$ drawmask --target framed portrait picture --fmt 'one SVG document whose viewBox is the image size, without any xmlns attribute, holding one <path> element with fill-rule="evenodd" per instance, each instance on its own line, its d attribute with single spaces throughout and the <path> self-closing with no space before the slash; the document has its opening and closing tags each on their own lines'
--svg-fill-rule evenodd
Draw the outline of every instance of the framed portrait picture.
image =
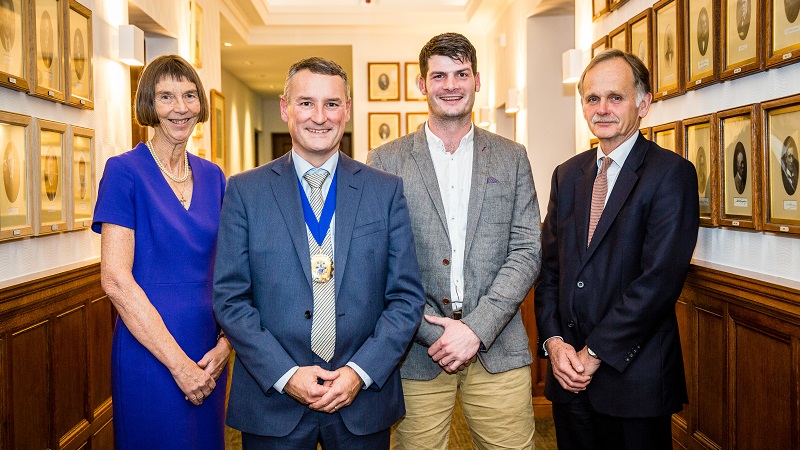
<svg viewBox="0 0 800 450">
<path fill-rule="evenodd" d="M 30 167 L 31 133 L 30 129 L 31 117 L 22 115 L 0 111 L 0 156 L 2 156 L 3 181 L 0 196 L 0 241 L 8 240 L 33 235 L 33 229 L 31 191 L 31 172 Z"/>
<path fill-rule="evenodd" d="M 628 22 L 628 33 L 630 44 L 630 52 L 637 56 L 643 62 L 650 72 L 652 77 L 652 70 L 653 70 L 651 53 L 652 45 L 652 9 L 648 8 L 632 18 Z"/>
<path fill-rule="evenodd" d="M 679 148 L 680 141 L 679 134 L 681 129 L 681 125 L 680 121 L 674 122 L 652 127 L 652 141 L 665 149 L 682 154 L 682 149 Z"/>
<path fill-rule="evenodd" d="M 406 114 L 406 134 L 409 134 L 415 132 L 423 127 L 428 117 L 428 112 L 412 112 Z"/>
<path fill-rule="evenodd" d="M 215 163 L 226 173 L 226 163 L 227 159 L 226 144 L 225 113 L 225 99 L 222 93 L 214 89 L 210 89 L 210 100 L 211 106 L 210 117 L 211 139 L 211 161 Z"/>
<path fill-rule="evenodd" d="M 660 0 L 653 6 L 654 26 L 653 52 L 654 56 L 653 81 L 653 97 L 654 101 L 678 95 L 684 93 L 684 85 L 682 81 L 683 67 L 683 41 L 682 0 Z"/>
<path fill-rule="evenodd" d="M 376 148 L 399 137 L 400 135 L 400 113 L 368 113 L 369 133 L 369 150 Z"/>
<path fill-rule="evenodd" d="M 762 103 L 764 130 L 764 180 L 763 184 L 764 196 L 763 217 L 765 230 L 800 234 L 800 190 L 798 190 L 798 173 L 800 169 L 798 161 L 800 146 L 800 94 L 794 96 Z"/>
<path fill-rule="evenodd" d="M 608 36 L 604 36 L 592 44 L 591 51 L 591 57 L 594 58 L 595 56 L 608 48 Z"/>
<path fill-rule="evenodd" d="M 18 0 L 0 0 L 0 85 L 14 89 L 25 91 L 29 91 L 29 83 L 28 38 L 28 1 Z"/>
<path fill-rule="evenodd" d="M 767 0 L 767 16 L 768 27 L 766 49 L 766 67 L 774 67 L 796 61 L 800 58 L 800 22 L 798 18 L 800 11 L 800 0 Z"/>
<path fill-rule="evenodd" d="M 66 62 L 67 93 L 66 100 L 69 105 L 87 109 L 93 109 L 93 71 L 92 58 L 93 52 L 91 11 L 76 1 L 70 0 L 68 18 L 68 31 Z"/>
<path fill-rule="evenodd" d="M 645 128 L 640 128 L 639 130 L 640 132 L 646 139 L 651 140 L 652 140 L 652 129 L 651 127 L 647 127 Z"/>
<path fill-rule="evenodd" d="M 91 226 L 93 215 L 95 195 L 94 182 L 94 131 L 86 128 L 72 126 L 69 165 L 71 172 L 71 189 L 70 216 L 72 223 L 72 229 L 84 229 Z"/>
<path fill-rule="evenodd" d="M 190 44 L 190 61 L 193 66 L 198 68 L 202 68 L 202 50 L 203 28 L 203 13 L 202 9 L 196 0 L 191 2 Z"/>
<path fill-rule="evenodd" d="M 35 185 L 39 187 L 36 198 L 38 207 L 38 235 L 67 231 L 67 203 L 69 194 L 66 189 L 71 185 L 66 179 L 68 173 L 65 162 L 66 150 L 66 124 L 39 119 L 38 145 L 36 147 L 36 167 L 37 179 Z"/>
<path fill-rule="evenodd" d="M 426 96 L 422 94 L 419 88 L 418 80 L 421 76 L 420 67 L 418 62 L 405 62 L 405 100 L 410 101 L 426 101 Z"/>
<path fill-rule="evenodd" d="M 383 101 L 400 100 L 399 77 L 399 63 L 368 63 L 368 87 L 369 85 L 368 98 L 369 101 Z"/>
<path fill-rule="evenodd" d="M 592 21 L 596 20 L 602 16 L 609 12 L 609 0 L 592 0 Z"/>
<path fill-rule="evenodd" d="M 597 150 L 599 147 L 599 139 L 595 137 L 593 138 L 591 138 L 589 142 L 589 149 L 592 150 Z"/>
<path fill-rule="evenodd" d="M 29 93 L 52 101 L 63 102 L 65 98 L 65 85 L 63 53 L 64 19 L 64 10 L 65 0 L 32 0 L 30 3 L 32 18 L 31 22 L 32 30 L 29 50 L 33 59 L 31 63 L 31 82 L 29 88 Z"/>
<path fill-rule="evenodd" d="M 628 46 L 628 42 L 627 23 L 623 23 L 623 24 L 615 29 L 609 33 L 608 40 L 608 44 L 609 48 L 613 48 L 625 52 L 629 52 Z"/>
<path fill-rule="evenodd" d="M 756 113 L 758 105 L 750 105 L 717 113 L 718 141 L 717 151 L 718 171 L 718 190 L 720 198 L 718 224 L 724 226 L 761 229 L 760 218 L 761 199 L 759 135 L 759 130 L 756 124 L 758 117 Z"/>
<path fill-rule="evenodd" d="M 733 78 L 762 69 L 762 65 L 764 42 L 764 21 L 762 15 L 758 12 L 763 11 L 762 0 L 721 0 L 721 61 L 720 78 L 724 79 Z"/>
<path fill-rule="evenodd" d="M 717 168 L 716 156 L 717 152 L 713 151 L 716 146 L 716 132 L 714 124 L 714 114 L 683 120 L 683 156 L 693 164 L 697 173 L 700 219 L 701 226 L 713 227 L 717 225 L 717 171 L 713 169 Z"/>
<path fill-rule="evenodd" d="M 620 7 L 628 1 L 629 0 L 609 0 L 609 11 L 613 11 Z"/>
<path fill-rule="evenodd" d="M 712 0 L 686 0 L 685 24 L 687 61 L 686 66 L 686 90 L 695 89 L 718 81 L 718 62 L 717 53 L 718 47 L 716 39 L 719 21 L 719 2 Z"/>
</svg>

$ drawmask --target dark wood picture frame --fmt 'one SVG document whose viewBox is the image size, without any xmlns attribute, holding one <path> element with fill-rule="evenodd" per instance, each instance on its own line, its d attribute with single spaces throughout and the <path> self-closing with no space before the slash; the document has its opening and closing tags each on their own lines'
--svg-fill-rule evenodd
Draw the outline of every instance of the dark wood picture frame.
<svg viewBox="0 0 800 450">
<path fill-rule="evenodd" d="M 683 81 L 685 60 L 684 56 L 683 9 L 683 0 L 660 0 L 653 7 L 653 44 L 652 48 L 653 60 L 652 80 L 653 84 L 653 102 L 679 95 L 685 92 L 685 86 Z"/>
<path fill-rule="evenodd" d="M 66 0 L 32 0 L 30 4 L 31 15 L 29 25 L 29 49 L 31 56 L 29 94 L 57 102 L 65 102 L 66 83 L 64 73 L 64 23 L 66 15 L 65 8 Z"/>
<path fill-rule="evenodd" d="M 675 121 L 652 127 L 651 130 L 652 136 L 651 140 L 663 148 L 677 153 L 683 155 L 681 132 L 682 130 L 681 121 Z"/>
<path fill-rule="evenodd" d="M 771 68 L 795 62 L 800 59 L 800 1 L 794 0 L 766 0 L 766 26 L 767 34 L 765 62 L 766 67 Z M 776 2 L 783 2 L 783 8 L 775 6 Z"/>
<path fill-rule="evenodd" d="M 69 4 L 67 24 L 68 36 L 65 49 L 65 70 L 67 81 L 67 88 L 66 103 L 79 108 L 94 109 L 93 62 L 93 50 L 92 11 L 74 0 L 69 0 Z"/>
<path fill-rule="evenodd" d="M 378 63 L 368 63 L 368 101 L 395 101 L 400 100 L 400 62 L 380 62 Z"/>
<path fill-rule="evenodd" d="M 618 27 L 610 32 L 608 36 L 608 47 L 618 49 L 624 52 L 629 52 L 630 47 L 627 30 L 627 23 L 624 23 Z"/>
<path fill-rule="evenodd" d="M 800 94 L 762 103 L 763 155 L 763 226 L 764 230 L 795 234 L 800 234 L 800 193 L 798 175 L 800 169 L 798 161 L 800 147 Z"/>
<path fill-rule="evenodd" d="M 698 191 L 700 211 L 700 225 L 707 227 L 716 227 L 718 218 L 718 186 L 717 181 L 718 173 L 716 169 L 718 165 L 716 158 L 718 152 L 714 151 L 717 146 L 717 129 L 715 125 L 715 113 L 682 120 L 683 133 L 683 156 L 693 164 L 697 173 L 698 181 Z"/>
<path fill-rule="evenodd" d="M 27 92 L 29 88 L 30 64 L 29 40 L 28 36 L 30 23 L 29 19 L 29 0 L 10 0 L 13 10 L 5 13 L 13 13 L 13 23 L 10 27 L 5 23 L 0 30 L 0 86 Z"/>
<path fill-rule="evenodd" d="M 717 112 L 717 160 L 719 204 L 719 212 L 718 225 L 723 226 L 761 230 L 761 212 L 762 200 L 760 134 L 758 103 Z M 741 165 L 744 169 L 734 167 L 737 163 L 739 153 L 744 155 L 745 159 L 749 158 L 749 164 L 745 160 Z M 744 183 L 736 184 L 736 171 L 743 173 Z M 749 169 L 750 181 L 747 180 L 748 174 Z M 750 149 L 745 148 L 749 143 Z"/>
<path fill-rule="evenodd" d="M 609 0 L 592 0 L 592 22 L 598 19 L 606 14 L 610 11 L 610 7 Z"/>
<path fill-rule="evenodd" d="M 718 55 L 720 46 L 718 41 L 719 29 L 719 0 L 685 0 L 685 32 L 686 76 L 686 90 L 697 89 L 715 83 L 719 80 L 719 59 Z"/>
<path fill-rule="evenodd" d="M 32 165 L 32 136 L 31 117 L 10 112 L 0 111 L 0 122 L 5 130 L 0 136 L 0 153 L 3 169 L 2 174 L 4 182 L 0 186 L 0 242 L 30 236 L 34 234 L 33 206 L 34 202 L 32 196 L 33 176 Z"/>
<path fill-rule="evenodd" d="M 93 216 L 95 197 L 95 161 L 94 154 L 95 134 L 94 130 L 72 125 L 71 129 L 69 151 L 69 167 L 71 184 L 70 193 L 69 214 L 68 218 L 72 225 L 72 230 L 85 229 L 91 226 Z"/>
<path fill-rule="evenodd" d="M 225 98 L 223 94 L 215 89 L 210 89 L 210 105 L 211 109 L 210 114 L 211 142 L 211 161 L 215 163 L 225 172 L 227 167 L 226 131 L 225 126 L 226 119 L 225 104 Z"/>
<path fill-rule="evenodd" d="M 66 124 L 46 120 L 38 119 L 34 160 L 36 166 L 34 183 L 36 195 L 33 196 L 36 203 L 35 209 L 38 213 L 38 221 L 35 233 L 38 236 L 67 231 L 68 199 L 72 189 L 66 189 L 71 185 L 66 168 L 67 160 L 67 128 Z"/>
<path fill-rule="evenodd" d="M 627 22 L 628 32 L 628 37 L 630 52 L 640 58 L 650 72 L 651 86 L 653 81 L 652 47 L 652 8 L 647 9 L 636 15 Z"/>
<path fill-rule="evenodd" d="M 428 117 L 428 112 L 410 112 L 406 114 L 406 125 L 405 134 L 409 134 L 418 131 L 419 127 L 423 126 L 426 121 Z"/>
<path fill-rule="evenodd" d="M 731 79 L 762 70 L 764 66 L 764 34 L 764 0 L 721 0 L 720 39 L 720 79 Z M 741 13 L 741 5 L 749 5 L 749 16 Z"/>
<path fill-rule="evenodd" d="M 368 113 L 369 146 L 369 150 L 376 148 L 399 137 L 400 137 L 400 112 L 382 112 L 378 113 Z"/>
<path fill-rule="evenodd" d="M 593 43 L 591 47 L 591 58 L 594 58 L 595 56 L 608 48 L 608 35 L 602 37 Z"/>
<path fill-rule="evenodd" d="M 419 88 L 418 79 L 421 75 L 420 70 L 420 66 L 418 62 L 406 62 L 404 67 L 405 81 L 405 91 L 404 93 L 406 101 L 426 101 L 426 96 L 422 94 Z"/>
</svg>

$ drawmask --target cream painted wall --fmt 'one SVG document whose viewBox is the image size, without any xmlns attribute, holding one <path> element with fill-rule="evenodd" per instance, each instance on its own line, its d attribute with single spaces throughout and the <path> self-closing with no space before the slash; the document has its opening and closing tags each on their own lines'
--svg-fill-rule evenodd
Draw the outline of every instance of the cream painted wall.
<svg viewBox="0 0 800 450">
<path fill-rule="evenodd" d="M 263 130 L 263 98 L 250 89 L 229 72 L 222 70 L 222 91 L 225 97 L 226 107 L 226 124 L 229 160 L 228 175 L 255 167 L 255 155 L 258 150 L 254 145 L 254 136 L 255 130 Z M 261 147 L 265 146 L 262 141 Z"/>
<path fill-rule="evenodd" d="M 697 263 L 712 263 L 752 272 L 796 281 L 800 280 L 800 238 L 774 233 L 749 231 L 721 228 L 701 228 L 694 258 Z M 800 63 L 713 85 L 670 99 L 654 103 L 641 126 L 647 127 L 754 103 L 773 99 L 800 92 Z M 643 10 L 652 6 L 654 2 L 646 0 L 631 0 L 599 21 L 591 22 L 591 0 L 576 0 L 575 7 L 576 42 L 584 54 L 584 62 L 588 64 L 590 44 Z M 578 107 L 575 114 L 577 151 L 588 148 L 590 134 Z"/>
</svg>

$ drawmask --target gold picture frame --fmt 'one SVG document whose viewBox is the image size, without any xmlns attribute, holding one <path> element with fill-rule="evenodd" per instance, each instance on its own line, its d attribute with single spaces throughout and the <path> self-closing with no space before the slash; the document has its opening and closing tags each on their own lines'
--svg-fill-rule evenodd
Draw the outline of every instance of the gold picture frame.
<svg viewBox="0 0 800 450">
<path fill-rule="evenodd" d="M 679 154 L 683 154 L 683 151 L 680 145 L 681 141 L 680 135 L 681 129 L 681 121 L 677 121 L 652 127 L 652 141 L 665 149 L 675 152 Z"/>
<path fill-rule="evenodd" d="M 203 25 L 203 12 L 201 7 L 196 0 L 191 1 L 190 43 L 190 61 L 193 66 L 198 68 L 202 68 L 202 55 Z"/>
<path fill-rule="evenodd" d="M 415 132 L 422 127 L 423 127 L 428 117 L 428 112 L 411 112 L 406 114 L 406 133 L 404 134 L 409 134 Z"/>
<path fill-rule="evenodd" d="M 387 113 L 368 113 L 369 141 L 369 150 L 374 149 L 399 137 L 400 135 L 400 112 L 391 112 Z"/>
<path fill-rule="evenodd" d="M 763 69 L 764 39 L 763 0 L 721 0 L 720 63 L 720 79 L 731 79 Z"/>
<path fill-rule="evenodd" d="M 68 88 L 66 98 L 66 103 L 72 106 L 85 109 L 94 109 L 93 99 L 94 95 L 93 82 L 93 44 L 91 10 L 74 0 L 70 0 L 68 15 L 68 38 L 66 42 L 66 64 L 65 69 Z"/>
<path fill-rule="evenodd" d="M 368 63 L 368 101 L 393 101 L 400 100 L 399 78 L 400 66 L 399 62 L 383 62 L 379 63 Z"/>
<path fill-rule="evenodd" d="M 25 0 L 5 0 L 0 3 L 0 46 L 0 86 L 28 92 L 29 88 L 29 78 L 30 68 L 28 44 L 29 16 L 28 8 L 29 2 Z"/>
<path fill-rule="evenodd" d="M 639 129 L 640 133 L 648 140 L 652 140 L 652 127 L 644 127 Z"/>
<path fill-rule="evenodd" d="M 29 94 L 57 102 L 65 102 L 65 93 L 64 60 L 63 56 L 64 46 L 64 10 L 65 0 L 33 0 L 31 4 L 31 23 L 32 32 L 27 33 L 30 37 L 29 47 L 32 57 L 30 64 L 31 81 L 29 87 Z"/>
<path fill-rule="evenodd" d="M 760 216 L 762 188 L 761 181 L 760 132 L 757 122 L 759 118 L 757 114 L 758 104 L 751 105 L 717 112 L 717 131 L 718 135 L 717 160 L 719 203 L 719 214 L 718 225 L 725 226 L 761 230 Z"/>
<path fill-rule="evenodd" d="M 683 156 L 694 165 L 698 180 L 698 195 L 701 226 L 710 227 L 717 227 L 718 205 L 718 189 L 717 180 L 718 172 L 716 168 L 718 164 L 716 159 L 717 155 L 715 150 L 717 143 L 717 136 L 715 124 L 715 114 L 710 114 L 682 120 L 683 132 Z"/>
<path fill-rule="evenodd" d="M 652 8 L 647 9 L 636 15 L 627 22 L 628 28 L 628 39 L 630 43 L 630 52 L 638 57 L 645 65 L 649 69 L 652 85 L 652 74 L 653 70 L 652 61 Z"/>
<path fill-rule="evenodd" d="M 792 96 L 765 102 L 761 105 L 764 128 L 763 133 L 764 156 L 763 183 L 764 200 L 763 207 L 763 226 L 764 230 L 796 234 L 800 234 L 800 193 L 798 177 L 800 170 L 798 160 L 800 147 L 800 95 Z"/>
<path fill-rule="evenodd" d="M 628 32 L 628 28 L 627 23 L 624 23 L 618 27 L 610 32 L 608 36 L 608 47 L 611 48 L 617 49 L 624 52 L 629 52 L 630 47 L 629 45 Z"/>
<path fill-rule="evenodd" d="M 42 235 L 67 231 L 67 205 L 68 201 L 67 188 L 70 184 L 67 179 L 66 161 L 66 124 L 39 119 L 38 126 L 36 152 L 34 159 L 37 168 L 35 184 L 38 188 L 34 197 L 36 201 L 36 209 L 38 213 L 38 225 L 36 235 Z"/>
<path fill-rule="evenodd" d="M 210 102 L 211 106 L 210 117 L 211 139 L 211 161 L 218 165 L 226 173 L 227 156 L 226 145 L 225 112 L 225 98 L 223 94 L 215 89 L 210 89 Z"/>
<path fill-rule="evenodd" d="M 608 48 L 608 35 L 602 37 L 593 43 L 591 47 L 591 57 L 593 58 L 600 53 Z"/>
<path fill-rule="evenodd" d="M 767 9 L 766 18 L 767 22 L 766 67 L 772 68 L 797 61 L 800 57 L 800 0 L 767 0 Z M 782 6 L 775 6 L 779 2 Z"/>
<path fill-rule="evenodd" d="M 418 62 L 405 62 L 405 100 L 410 101 L 425 101 L 426 97 L 420 90 L 418 80 L 421 76 L 420 66 Z"/>
<path fill-rule="evenodd" d="M 31 195 L 32 178 L 31 147 L 31 117 L 8 112 L 0 111 L 0 130 L 0 157 L 2 157 L 2 168 L 3 182 L 0 186 L 0 241 L 11 240 L 33 235 L 33 203 Z"/>
<path fill-rule="evenodd" d="M 592 0 L 592 20 L 594 21 L 598 19 L 603 16 L 610 11 L 609 0 Z"/>
<path fill-rule="evenodd" d="M 660 0 L 653 7 L 653 24 L 654 28 L 652 54 L 654 55 L 652 76 L 653 84 L 653 100 L 656 101 L 682 94 L 684 90 L 683 75 L 684 57 L 682 0 Z"/>
<path fill-rule="evenodd" d="M 717 40 L 719 25 L 719 2 L 715 0 L 686 0 L 685 16 L 686 68 L 686 90 L 696 89 L 717 82 L 719 77 L 718 51 L 719 47 Z"/>
<path fill-rule="evenodd" d="M 71 180 L 69 216 L 73 230 L 90 228 L 92 222 L 95 198 L 95 183 L 94 175 L 95 171 L 94 150 L 95 135 L 94 130 L 71 125 L 71 133 L 69 159 L 70 180 Z"/>
</svg>

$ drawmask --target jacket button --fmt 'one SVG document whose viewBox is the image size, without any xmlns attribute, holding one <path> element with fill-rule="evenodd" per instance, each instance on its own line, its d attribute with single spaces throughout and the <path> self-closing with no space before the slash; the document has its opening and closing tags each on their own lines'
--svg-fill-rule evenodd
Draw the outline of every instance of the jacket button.
<svg viewBox="0 0 800 450">
<path fill-rule="evenodd" d="M 443 304 L 446 305 L 450 304 L 450 299 L 448 298 L 443 298 L 442 301 Z"/>
<path fill-rule="evenodd" d="M 625 358 L 624 359 L 625 362 L 630 362 L 631 359 L 627 357 Z"/>
<path fill-rule="evenodd" d="M 446 266 L 450 264 L 450 260 L 448 259 L 443 259 L 442 263 Z"/>
<path fill-rule="evenodd" d="M 570 321 L 568 324 L 569 329 L 570 328 L 573 328 L 575 325 L 574 321 Z"/>
<path fill-rule="evenodd" d="M 305 311 L 304 315 L 306 319 L 310 319 L 312 316 L 311 312 L 307 310 L 308 311 Z"/>
<path fill-rule="evenodd" d="M 579 288 L 583 288 L 585 284 L 584 283 L 583 281 L 578 281 L 577 283 L 577 287 Z"/>
</svg>

